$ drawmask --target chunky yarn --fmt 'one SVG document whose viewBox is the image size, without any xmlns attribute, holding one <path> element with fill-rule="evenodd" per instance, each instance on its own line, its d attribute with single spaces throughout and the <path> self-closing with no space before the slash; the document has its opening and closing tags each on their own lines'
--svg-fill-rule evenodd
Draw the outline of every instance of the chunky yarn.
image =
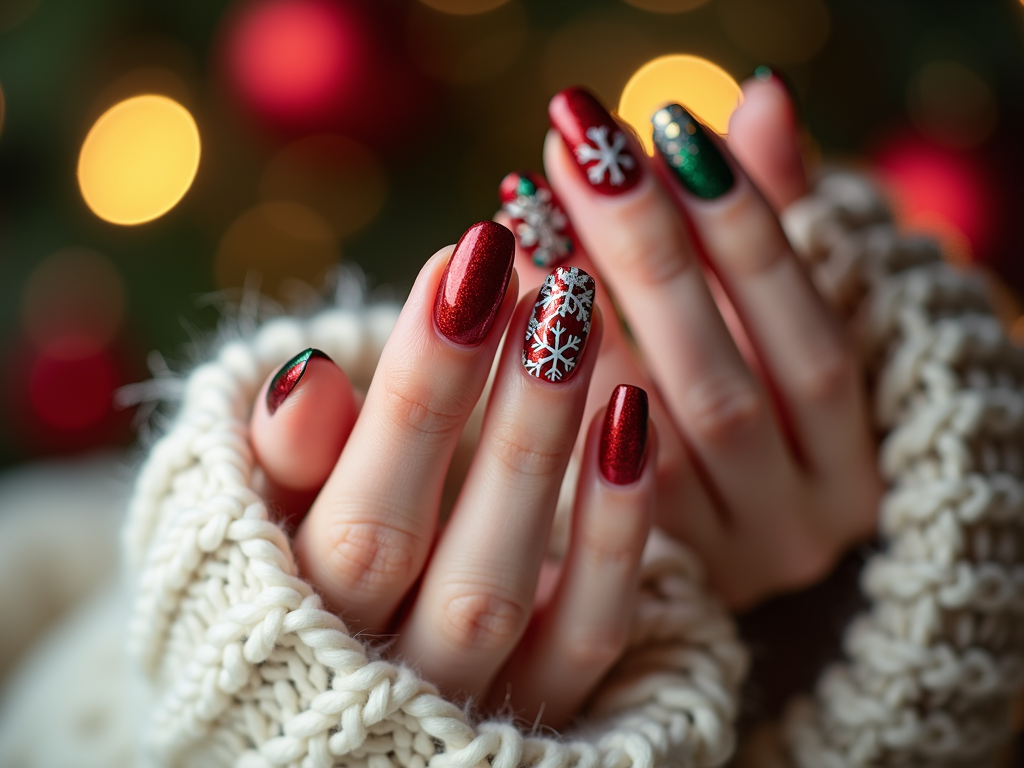
<svg viewBox="0 0 1024 768">
<path fill-rule="evenodd" d="M 520 768 L 653 768 L 660 765 L 721 766 L 733 751 L 738 691 L 748 663 L 729 616 L 704 592 L 699 564 L 682 546 L 655 536 L 647 547 L 628 651 L 591 701 L 584 726 L 559 738 L 528 733 L 506 720 L 475 721 L 409 667 L 383 659 L 349 631 L 342 620 L 325 610 L 317 593 L 299 577 L 288 539 L 253 488 L 255 464 L 248 440 L 248 420 L 262 380 L 298 350 L 311 346 L 323 349 L 356 380 L 365 382 L 398 315 L 395 305 L 355 310 L 329 309 L 307 319 L 277 318 L 246 338 L 223 344 L 212 361 L 198 367 L 187 380 L 179 413 L 168 432 L 155 444 L 138 477 L 123 541 L 137 593 L 129 634 L 131 659 L 145 682 L 141 751 L 156 765 L 177 766 L 405 768 Z"/>
<path fill-rule="evenodd" d="M 993 314 L 982 277 L 943 264 L 934 242 L 898 235 L 876 191 L 862 179 L 838 173 L 822 180 L 813 196 L 796 203 L 783 216 L 788 235 L 805 258 L 820 288 L 841 312 L 850 314 L 871 376 L 875 422 L 884 437 L 878 463 L 889 488 L 880 506 L 881 550 L 866 562 L 861 585 L 871 604 L 866 613 L 853 619 L 845 633 L 845 659 L 822 674 L 815 697 L 792 705 L 786 728 L 791 755 L 801 768 L 851 768 L 913 766 L 941 768 L 994 766 L 1010 735 L 1010 701 L 1024 680 L 1024 353 L 1011 345 Z"/>
</svg>

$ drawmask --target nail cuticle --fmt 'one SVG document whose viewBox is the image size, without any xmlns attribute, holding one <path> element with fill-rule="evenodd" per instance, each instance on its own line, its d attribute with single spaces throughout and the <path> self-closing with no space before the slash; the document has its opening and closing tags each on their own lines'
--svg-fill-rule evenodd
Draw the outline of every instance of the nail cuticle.
<svg viewBox="0 0 1024 768">
<path fill-rule="evenodd" d="M 268 387 L 266 395 L 266 403 L 269 415 L 273 416 L 283 403 L 299 384 L 303 377 L 311 359 L 318 358 L 331 361 L 330 357 L 319 349 L 313 348 L 308 348 L 294 357 L 283 365 L 273 377 Z"/>
<path fill-rule="evenodd" d="M 680 105 L 672 104 L 660 110 L 652 117 L 653 129 L 653 142 L 663 160 L 684 188 L 697 197 L 708 200 L 720 197 L 734 187 L 735 178 L 729 165 L 705 128 Z"/>
</svg>

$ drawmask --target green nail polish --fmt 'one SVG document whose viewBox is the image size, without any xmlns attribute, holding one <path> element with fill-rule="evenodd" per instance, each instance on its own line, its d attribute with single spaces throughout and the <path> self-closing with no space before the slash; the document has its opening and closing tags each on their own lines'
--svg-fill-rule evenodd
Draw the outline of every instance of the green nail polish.
<svg viewBox="0 0 1024 768">
<path fill-rule="evenodd" d="M 733 173 L 716 145 L 708 136 L 704 127 L 679 105 L 673 104 L 658 111 L 652 118 L 654 143 L 662 157 L 688 191 L 697 196 L 706 199 L 714 199 L 728 191 L 734 184 Z"/>
</svg>

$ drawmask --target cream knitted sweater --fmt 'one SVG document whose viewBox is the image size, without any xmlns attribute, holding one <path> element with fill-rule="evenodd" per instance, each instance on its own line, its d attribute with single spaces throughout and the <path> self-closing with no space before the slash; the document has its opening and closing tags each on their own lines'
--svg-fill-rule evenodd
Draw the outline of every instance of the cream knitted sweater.
<svg viewBox="0 0 1024 768">
<path fill-rule="evenodd" d="M 81 618 L 74 637 L 40 660 L 15 691 L 27 701 L 17 733 L 0 723 L 0 764 L 59 765 L 26 745 L 34 722 L 41 734 L 63 704 L 52 669 L 83 671 L 93 659 L 123 641 L 128 653 L 111 662 L 107 688 L 92 698 L 107 700 L 109 749 L 106 765 L 270 766 L 400 768 L 533 768 L 642 768 L 723 765 L 731 755 L 746 657 L 729 618 L 703 589 L 699 564 L 683 547 L 655 535 L 648 547 L 628 652 L 603 683 L 577 727 L 559 737 L 539 735 L 506 720 L 477 720 L 442 698 L 413 669 L 381 658 L 348 631 L 298 575 L 288 542 L 253 487 L 254 462 L 247 440 L 248 416 L 262 379 L 299 349 L 314 345 L 327 351 L 356 380 L 366 382 L 397 313 L 395 305 L 329 309 L 307 318 L 278 318 L 220 347 L 213 359 L 189 374 L 175 421 L 152 449 L 137 478 L 124 533 L 127 588 Z M 825 293 L 853 322 L 871 374 L 877 427 L 885 434 L 879 461 L 890 488 L 880 511 L 885 547 L 866 564 L 862 583 L 872 607 L 848 626 L 845 661 L 822 675 L 815 697 L 792 705 L 785 724 L 790 760 L 803 768 L 992 766 L 1008 735 L 1008 701 L 1024 681 L 1024 560 L 1022 556 L 1024 356 L 1009 344 L 988 307 L 983 282 L 945 266 L 931 243 L 898 238 L 874 189 L 855 176 L 831 175 L 786 214 L 785 225 Z M 64 721 L 54 740 L 75 744 Z"/>
</svg>

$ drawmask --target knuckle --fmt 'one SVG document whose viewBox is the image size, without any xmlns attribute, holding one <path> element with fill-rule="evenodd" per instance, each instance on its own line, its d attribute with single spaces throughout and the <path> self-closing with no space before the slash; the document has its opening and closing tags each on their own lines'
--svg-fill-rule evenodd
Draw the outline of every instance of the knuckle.
<svg viewBox="0 0 1024 768">
<path fill-rule="evenodd" d="M 621 656 L 627 647 L 628 636 L 624 621 L 621 625 L 600 630 L 592 628 L 587 631 L 575 633 L 566 639 L 563 656 L 570 667 L 578 669 L 593 670 L 607 667 Z"/>
<path fill-rule="evenodd" d="M 632 237 L 628 240 L 619 240 L 609 245 L 614 263 L 630 274 L 632 279 L 642 285 L 662 287 L 680 277 L 694 265 L 693 257 L 681 242 L 681 237 L 658 232 L 631 230 Z"/>
<path fill-rule="evenodd" d="M 440 443 L 457 437 L 461 430 L 464 419 L 464 409 L 457 406 L 466 398 L 453 398 L 453 404 L 444 403 L 445 399 L 410 372 L 390 371 L 382 378 L 384 416 L 399 429 L 422 438 L 432 438 Z"/>
<path fill-rule="evenodd" d="M 629 568 L 639 563 L 646 537 L 646 528 L 635 531 L 594 530 L 585 526 L 578 530 L 580 553 L 592 567 L 604 569 L 617 568 Z"/>
<path fill-rule="evenodd" d="M 537 437 L 535 442 L 524 440 L 531 434 L 509 429 L 497 429 L 493 435 L 492 449 L 497 459 L 514 475 L 546 478 L 562 474 L 571 444 L 567 446 L 560 445 L 554 448 L 545 449 L 542 445 L 547 441 Z"/>
<path fill-rule="evenodd" d="M 743 382 L 708 381 L 694 387 L 690 391 L 688 421 L 692 432 L 705 442 L 716 444 L 729 444 L 748 435 L 765 416 L 765 405 L 756 389 Z"/>
<path fill-rule="evenodd" d="M 503 649 L 513 644 L 523 628 L 527 614 L 527 607 L 518 601 L 489 592 L 472 592 L 454 596 L 443 605 L 440 615 L 441 620 L 439 631 L 454 647 L 486 651 Z"/>
<path fill-rule="evenodd" d="M 841 344 L 829 344 L 806 355 L 802 363 L 794 367 L 795 387 L 798 394 L 801 398 L 817 402 L 831 402 L 852 392 L 857 378 L 857 366 L 853 354 Z"/>
<path fill-rule="evenodd" d="M 342 524 L 332 531 L 328 564 L 342 591 L 353 599 L 362 602 L 389 595 L 408 586 L 417 577 L 420 543 L 416 536 L 406 531 L 378 522 Z"/>
</svg>

